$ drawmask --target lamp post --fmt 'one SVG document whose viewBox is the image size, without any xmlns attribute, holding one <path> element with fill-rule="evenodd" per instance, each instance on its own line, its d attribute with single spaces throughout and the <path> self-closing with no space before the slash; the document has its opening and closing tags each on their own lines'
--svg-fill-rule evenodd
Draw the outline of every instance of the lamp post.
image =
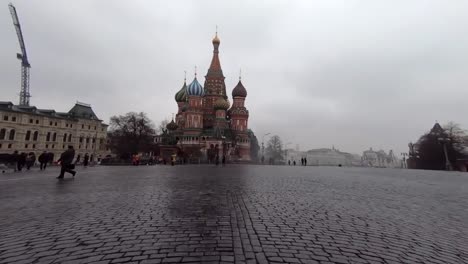
<svg viewBox="0 0 468 264">
<path fill-rule="evenodd" d="M 285 164 L 287 162 L 288 158 L 288 152 L 287 154 L 288 150 L 288 145 L 292 144 L 293 143 L 289 142 L 285 144 Z"/>
<path fill-rule="evenodd" d="M 262 139 L 262 157 L 261 159 L 263 165 L 264 162 L 264 140 L 265 136 L 267 136 L 271 134 L 270 132 L 263 134 Z"/>
<path fill-rule="evenodd" d="M 449 139 L 440 137 L 439 139 L 438 137 L 439 144 L 440 142 L 443 146 L 444 153 L 445 157 L 445 169 L 449 171 L 452 171 L 453 169 L 448 157 L 447 146 L 446 146 L 449 141 Z"/>
</svg>

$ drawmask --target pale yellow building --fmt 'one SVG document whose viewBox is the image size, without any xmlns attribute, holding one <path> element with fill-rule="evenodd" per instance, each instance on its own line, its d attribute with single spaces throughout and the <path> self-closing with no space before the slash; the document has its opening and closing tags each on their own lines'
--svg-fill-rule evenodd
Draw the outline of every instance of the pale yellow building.
<svg viewBox="0 0 468 264">
<path fill-rule="evenodd" d="M 0 153 L 12 153 L 15 151 L 28 153 L 33 151 L 37 156 L 44 151 L 50 152 L 54 154 L 54 160 L 58 159 L 61 153 L 71 145 L 75 148 L 76 156 L 80 155 L 82 160 L 85 153 L 91 154 L 96 161 L 98 157 L 103 157 L 110 153 L 107 149 L 107 125 L 97 117 L 90 105 L 77 102 L 69 112 L 57 112 L 53 110 L 43 109 L 39 109 L 33 106 L 23 106 L 15 105 L 10 102 L 0 102 Z"/>
</svg>

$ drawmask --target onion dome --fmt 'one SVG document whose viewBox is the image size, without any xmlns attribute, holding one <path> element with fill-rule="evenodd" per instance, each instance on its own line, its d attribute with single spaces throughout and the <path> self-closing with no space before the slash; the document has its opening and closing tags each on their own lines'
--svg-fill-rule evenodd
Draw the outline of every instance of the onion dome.
<svg viewBox="0 0 468 264">
<path fill-rule="evenodd" d="M 217 35 L 217 34 L 216 32 L 215 36 L 212 41 L 213 44 L 218 44 L 219 45 L 220 44 L 220 40 Z"/>
<path fill-rule="evenodd" d="M 177 129 L 178 127 L 178 126 L 174 121 L 173 119 L 171 122 L 166 125 L 166 128 L 171 131 L 173 131 Z"/>
<path fill-rule="evenodd" d="M 213 106 L 215 110 L 225 110 L 229 109 L 230 105 L 230 104 L 227 100 L 222 97 L 220 97 L 214 102 Z"/>
<path fill-rule="evenodd" d="M 184 84 L 182 88 L 176 93 L 175 98 L 176 102 L 183 102 L 187 101 L 187 86 L 185 81 L 184 80 Z"/>
<path fill-rule="evenodd" d="M 200 83 L 198 81 L 196 77 L 195 77 L 193 81 L 191 82 L 187 88 L 187 95 L 190 96 L 203 96 L 204 94 L 204 89 Z"/>
<path fill-rule="evenodd" d="M 247 97 L 247 92 L 245 88 L 241 82 L 240 79 L 238 83 L 235 87 L 232 92 L 232 96 L 235 97 Z"/>
</svg>

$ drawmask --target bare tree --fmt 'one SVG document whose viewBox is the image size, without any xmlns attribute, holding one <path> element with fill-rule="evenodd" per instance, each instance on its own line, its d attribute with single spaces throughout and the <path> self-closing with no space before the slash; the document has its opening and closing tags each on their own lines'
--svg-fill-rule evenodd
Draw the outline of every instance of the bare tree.
<svg viewBox="0 0 468 264">
<path fill-rule="evenodd" d="M 272 159 L 273 162 L 280 161 L 283 159 L 283 149 L 282 151 L 283 145 L 281 139 L 278 135 L 275 135 L 271 137 L 267 144 L 266 152 L 268 157 Z"/>
<path fill-rule="evenodd" d="M 168 123 L 169 123 L 171 122 L 167 119 L 165 119 L 161 121 L 158 127 L 156 132 L 159 134 L 162 134 L 165 129 L 166 131 L 166 127 Z"/>
<path fill-rule="evenodd" d="M 111 150 L 123 158 L 127 158 L 136 153 L 150 151 L 153 146 L 153 137 L 155 133 L 154 126 L 152 122 L 145 113 L 141 112 L 140 113 L 130 112 L 124 115 L 111 117 L 110 122 L 109 132 L 110 146 Z"/>
</svg>

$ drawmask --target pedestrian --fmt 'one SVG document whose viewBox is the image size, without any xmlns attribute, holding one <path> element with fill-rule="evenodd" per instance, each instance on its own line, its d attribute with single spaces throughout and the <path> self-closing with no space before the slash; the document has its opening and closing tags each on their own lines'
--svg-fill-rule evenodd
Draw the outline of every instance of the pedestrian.
<svg viewBox="0 0 468 264">
<path fill-rule="evenodd" d="M 172 154 L 171 159 L 171 166 L 175 166 L 177 156 L 174 152 L 174 154 Z"/>
<path fill-rule="evenodd" d="M 222 160 L 222 166 L 225 166 L 226 162 L 226 158 L 225 155 L 223 155 Z"/>
<path fill-rule="evenodd" d="M 304 166 L 307 166 L 307 158 L 304 158 Z"/>
<path fill-rule="evenodd" d="M 295 167 L 296 165 L 296 161 L 294 159 L 293 164 Z"/>
<path fill-rule="evenodd" d="M 13 154 L 11 156 L 11 161 L 13 164 L 15 173 L 18 170 L 19 166 L 18 162 L 19 160 L 19 156 L 18 151 L 15 150 Z"/>
<path fill-rule="evenodd" d="M 26 169 L 29 170 L 30 170 L 30 169 L 34 164 L 36 160 L 35 154 L 32 152 L 31 152 L 27 155 L 26 160 Z"/>
<path fill-rule="evenodd" d="M 215 165 L 218 166 L 219 164 L 219 155 L 216 155 L 215 160 Z"/>
<path fill-rule="evenodd" d="M 301 156 L 301 166 L 305 165 L 304 164 L 304 160 Z"/>
<path fill-rule="evenodd" d="M 79 164 L 81 159 L 81 155 L 79 154 L 78 153 L 76 160 L 75 159 L 75 164 L 78 165 Z"/>
<path fill-rule="evenodd" d="M 61 167 L 61 171 L 59 177 L 58 175 L 57 179 L 63 179 L 64 177 L 64 173 L 67 172 L 73 175 L 73 178 L 76 174 L 76 171 L 73 170 L 75 166 L 72 162 L 73 162 L 75 154 L 75 149 L 74 151 L 73 146 L 68 146 L 68 149 L 64 152 L 62 153 L 60 159 L 57 161 L 60 162 Z"/>
<path fill-rule="evenodd" d="M 290 167 L 291 164 L 291 160 L 288 160 L 288 164 Z"/>
<path fill-rule="evenodd" d="M 18 167 L 18 171 L 21 171 L 22 169 L 26 164 L 26 160 L 27 156 L 26 153 L 23 152 L 19 155 L 18 160 L 18 164 L 17 162 Z"/>
<path fill-rule="evenodd" d="M 40 170 L 45 170 L 46 168 L 47 163 L 48 159 L 48 156 L 45 150 L 38 158 L 38 160 L 40 164 Z"/>
<path fill-rule="evenodd" d="M 86 167 L 88 166 L 89 158 L 89 154 L 87 153 L 86 152 L 83 160 L 83 166 Z"/>
</svg>

